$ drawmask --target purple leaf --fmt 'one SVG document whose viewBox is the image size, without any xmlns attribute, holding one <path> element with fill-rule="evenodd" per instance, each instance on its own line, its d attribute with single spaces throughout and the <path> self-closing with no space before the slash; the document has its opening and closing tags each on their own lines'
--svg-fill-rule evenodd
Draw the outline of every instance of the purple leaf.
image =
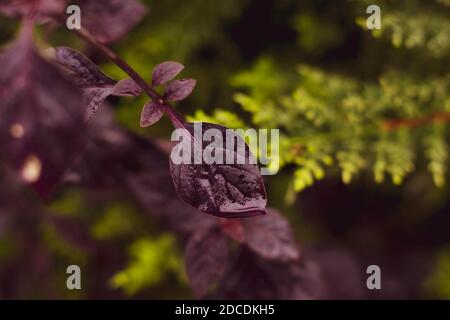
<svg viewBox="0 0 450 320">
<path fill-rule="evenodd" d="M 1 0 L 0 7 L 0 13 L 15 18 L 22 18 L 30 15 L 31 11 L 36 9 L 37 13 L 35 20 L 39 22 L 45 22 L 49 19 L 45 15 L 54 14 L 59 14 L 63 13 L 67 5 L 67 0 Z"/>
<path fill-rule="evenodd" d="M 48 50 L 48 56 L 55 61 L 60 70 L 67 76 L 70 81 L 84 89 L 84 93 L 83 96 L 86 108 L 85 119 L 88 121 L 93 117 L 104 100 L 113 93 L 113 88 L 118 82 L 104 74 L 98 66 L 87 57 L 81 53 L 69 47 L 56 47 L 56 48 Z"/>
<path fill-rule="evenodd" d="M 97 112 L 102 103 L 113 93 L 113 87 L 109 86 L 101 87 L 85 88 L 83 95 L 85 105 L 87 106 L 85 118 L 88 122 Z"/>
<path fill-rule="evenodd" d="M 176 80 L 171 82 L 167 85 L 165 93 L 164 98 L 165 99 L 169 101 L 179 101 L 183 100 L 189 96 L 191 94 L 194 89 L 196 84 L 196 80 L 194 79 L 184 79 L 180 80 Z"/>
<path fill-rule="evenodd" d="M 84 88 L 108 86 L 115 86 L 116 81 L 104 74 L 98 66 L 83 54 L 69 47 L 55 47 L 53 57 L 56 63 L 69 78 L 72 82 Z"/>
<path fill-rule="evenodd" d="M 152 84 L 153 86 L 157 86 L 162 85 L 173 79 L 175 77 L 184 69 L 183 65 L 177 62 L 169 61 L 168 61 L 157 65 L 154 69 L 153 71 L 152 80 Z"/>
<path fill-rule="evenodd" d="M 368 291 L 364 280 L 366 270 L 360 267 L 362 262 L 357 260 L 356 257 L 342 248 L 334 247 L 321 246 L 317 248 L 306 248 L 304 256 L 313 261 L 321 267 L 321 272 L 326 288 L 326 295 L 325 299 L 346 299 L 350 300 L 359 299 L 367 299 L 367 295 Z"/>
<path fill-rule="evenodd" d="M 268 213 L 267 215 L 248 220 L 243 222 L 245 233 L 245 242 L 249 248 L 262 257 L 269 260 L 286 261 L 293 261 L 299 259 L 300 253 L 291 229 L 287 220 L 274 209 L 267 209 Z"/>
<path fill-rule="evenodd" d="M 79 107 L 83 105 L 81 91 L 61 76 L 57 69 L 40 57 L 33 46 L 30 29 L 26 28 L 17 42 L 0 56 L 0 64 L 2 68 L 0 75 L 0 154 L 3 160 L 15 170 L 24 182 L 33 186 L 43 197 L 47 198 L 64 173 L 83 141 L 83 109 Z"/>
<path fill-rule="evenodd" d="M 202 123 L 203 131 L 210 129 L 216 129 L 224 137 L 229 133 L 236 142 L 233 149 L 227 149 L 226 143 L 222 148 L 218 148 L 214 151 L 222 154 L 224 161 L 227 154 L 232 156 L 235 164 L 206 164 L 204 160 L 202 164 L 194 164 L 194 156 L 195 152 L 191 152 L 191 163 L 174 163 L 172 155 L 183 149 L 199 149 L 198 143 L 203 144 L 199 154 L 209 146 L 206 142 L 195 141 L 191 138 L 195 136 L 193 124 L 187 123 L 185 127 L 185 137 L 174 147 L 179 149 L 174 149 L 170 158 L 171 173 L 176 192 L 181 199 L 202 211 L 206 213 L 225 218 L 232 218 L 247 217 L 265 214 L 266 196 L 264 184 L 257 166 L 248 147 L 241 138 L 233 132 L 227 131 L 227 128 L 216 124 Z M 236 159 L 245 159 L 245 164 L 238 164 Z M 244 150 L 236 149 L 240 144 L 244 146 Z"/>
<path fill-rule="evenodd" d="M 185 254 L 185 258 L 186 268 L 190 284 L 195 294 L 199 297 L 204 297 L 212 286 L 220 281 L 227 269 L 230 262 L 229 241 L 222 233 L 218 227 L 202 229 L 191 236 L 186 247 Z"/>
<path fill-rule="evenodd" d="M 104 43 L 111 43 L 123 37 L 133 28 L 138 24 L 146 13 L 146 8 L 137 0 L 105 0 L 101 1 L 95 0 L 78 0 L 75 4 L 79 5 L 82 13 L 82 18 L 81 22 L 83 27 L 90 31 L 100 41 Z"/>
<path fill-rule="evenodd" d="M 147 127 L 152 125 L 157 122 L 163 117 L 164 113 L 164 109 L 162 105 L 157 102 L 149 101 L 144 105 L 141 115 L 140 124 L 141 127 Z"/>
<path fill-rule="evenodd" d="M 260 300 L 281 299 L 289 300 L 320 299 L 325 297 L 325 288 L 320 268 L 314 263 L 305 259 L 297 262 L 284 263 L 259 259 L 247 250 L 243 250 L 239 256 L 223 277 L 218 292 L 218 298 L 223 299 L 256 299 Z"/>
<path fill-rule="evenodd" d="M 245 239 L 245 233 L 243 225 L 241 220 L 239 219 L 220 219 L 220 225 L 222 229 L 223 233 L 230 237 L 232 239 L 240 243 L 243 243 Z"/>
<path fill-rule="evenodd" d="M 119 96 L 138 96 L 142 94 L 143 90 L 134 80 L 130 79 L 123 79 L 116 84 L 113 89 L 112 95 Z"/>
<path fill-rule="evenodd" d="M 118 82 L 104 74 L 99 67 L 88 58 L 81 53 L 73 49 L 66 47 L 56 47 L 53 51 L 48 51 L 53 54 L 53 58 L 57 65 L 72 82 L 84 89 L 84 100 L 87 107 L 86 118 L 89 121 L 107 97 L 111 95 L 120 96 L 137 96 L 142 93 L 142 89 L 131 79 L 125 79 Z"/>
</svg>

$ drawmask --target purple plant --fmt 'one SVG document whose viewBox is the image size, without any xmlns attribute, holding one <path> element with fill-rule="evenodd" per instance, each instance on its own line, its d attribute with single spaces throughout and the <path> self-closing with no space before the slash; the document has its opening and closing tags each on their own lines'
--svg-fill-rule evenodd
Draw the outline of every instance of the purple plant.
<svg viewBox="0 0 450 320">
<path fill-rule="evenodd" d="M 190 135 L 189 143 L 203 151 L 205 143 L 194 138 L 193 126 L 176 113 L 169 102 L 185 99 L 192 93 L 196 83 L 193 79 L 173 80 L 185 67 L 177 62 L 164 62 L 154 67 L 151 84 L 147 82 L 104 44 L 124 35 L 138 20 L 129 18 L 130 9 L 138 17 L 144 15 L 144 8 L 136 1 L 104 0 L 100 11 L 96 0 L 77 1 L 83 8 L 85 29 L 73 31 L 94 46 L 128 74 L 130 78 L 118 81 L 104 74 L 99 67 L 81 53 L 65 46 L 46 50 L 44 59 L 34 47 L 32 37 L 33 25 L 51 20 L 63 22 L 61 11 L 65 2 L 57 0 L 12 1 L 0 2 L 0 12 L 23 19 L 23 25 L 18 40 L 0 56 L 0 159 L 44 198 L 49 200 L 56 186 L 62 182 L 73 185 L 100 189 L 111 194 L 119 191 L 140 204 L 144 211 L 161 221 L 186 244 L 185 255 L 186 268 L 192 289 L 198 297 L 286 299 L 319 298 L 324 296 L 321 276 L 315 264 L 301 257 L 288 221 L 272 208 L 265 216 L 266 196 L 264 184 L 256 164 L 251 164 L 252 155 L 247 145 L 243 151 L 221 149 L 216 151 L 247 159 L 249 164 L 215 165 L 176 164 L 170 161 L 170 172 L 159 169 L 167 165 L 166 156 L 149 140 L 134 135 L 114 124 L 107 108 L 101 108 L 102 102 L 109 96 L 138 96 L 144 93 L 150 97 L 143 107 L 140 122 L 142 127 L 150 126 L 167 114 L 175 128 L 185 129 Z M 2 172 L 0 183 L 0 211 L 13 210 L 27 221 L 14 227 L 20 243 L 30 254 L 19 259 L 17 263 L 30 266 L 40 279 L 49 279 L 53 265 L 51 254 L 39 237 L 33 221 L 45 221 L 54 227 L 65 241 L 94 256 L 94 276 L 106 283 L 108 274 L 117 270 L 118 253 L 114 246 L 98 243 L 93 240 L 82 223 L 63 217 L 56 218 L 48 213 L 46 208 L 30 210 L 20 199 L 15 182 L 7 172 Z M 106 27 L 110 19 L 105 15 L 111 15 L 122 24 L 114 31 Z M 213 128 L 223 133 L 227 128 L 215 124 L 203 123 L 204 128 Z M 8 266 L 4 274 L 0 271 L 0 282 L 9 281 Z M 92 297 L 104 297 L 103 293 L 94 287 Z M 157 86 L 165 86 L 164 94 L 160 95 L 153 89 Z M 259 216 L 252 219 L 221 219 L 242 217 Z M 87 31 L 91 25 L 96 25 L 94 34 Z M 173 197 L 174 190 L 184 202 Z M 209 214 L 199 216 L 197 209 Z M 167 183 L 171 176 L 175 187 Z M 48 282 L 38 287 L 48 288 Z M 103 19 L 96 19 L 98 13 Z"/>
<path fill-rule="evenodd" d="M 140 122 L 142 127 L 150 126 L 167 114 L 175 128 L 182 128 L 191 133 L 192 145 L 203 152 L 206 146 L 202 141 L 196 141 L 192 132 L 192 124 L 185 121 L 169 103 L 186 99 L 194 90 L 196 83 L 194 79 L 172 80 L 185 68 L 181 63 L 169 61 L 161 63 L 154 68 L 150 84 L 129 65 L 105 45 L 124 36 L 145 15 L 145 8 L 137 1 L 125 1 L 111 0 L 99 2 L 92 0 L 75 1 L 83 10 L 83 28 L 74 32 L 96 48 L 129 75 L 129 79 L 115 80 L 104 74 L 99 67 L 81 53 L 68 47 L 59 47 L 47 50 L 48 61 L 39 55 L 33 44 L 32 33 L 34 24 L 50 21 L 64 22 L 63 10 L 67 1 L 45 0 L 11 0 L 0 3 L 0 12 L 10 16 L 21 18 L 24 23 L 17 42 L 4 52 L 0 58 L 0 64 L 4 67 L 0 76 L 0 137 L 3 160 L 19 174 L 26 183 L 32 185 L 42 197 L 48 200 L 55 188 L 63 179 L 66 172 L 73 164 L 74 159 L 82 156 L 83 147 L 86 143 L 82 128 L 96 113 L 106 98 L 110 96 L 138 96 L 144 93 L 151 99 L 143 106 Z M 265 214 L 266 194 L 258 166 L 248 161 L 253 158 L 247 145 L 244 157 L 250 164 L 238 165 L 206 165 L 202 164 L 176 165 L 171 161 L 170 166 L 175 189 L 180 198 L 203 212 L 225 218 L 247 217 Z M 218 129 L 224 133 L 226 128 L 215 124 L 203 123 L 205 127 Z M 153 87 L 164 86 L 164 94 L 160 95 Z M 235 150 L 215 150 L 219 152 L 238 152 Z M 86 110 L 80 108 L 84 103 Z"/>
</svg>

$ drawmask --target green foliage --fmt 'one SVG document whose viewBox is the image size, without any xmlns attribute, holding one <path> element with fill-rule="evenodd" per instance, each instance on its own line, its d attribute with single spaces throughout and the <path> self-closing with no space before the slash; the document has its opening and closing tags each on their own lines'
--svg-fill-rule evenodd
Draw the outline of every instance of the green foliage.
<svg viewBox="0 0 450 320">
<path fill-rule="evenodd" d="M 144 231 L 138 210 L 131 203 L 119 200 L 115 201 L 111 201 L 106 204 L 101 201 L 97 204 L 85 198 L 85 194 L 78 190 L 68 190 L 52 203 L 51 208 L 53 215 L 72 217 L 90 223 L 90 227 L 91 235 L 96 239 L 105 241 L 140 233 L 144 233 Z M 147 229 L 152 226 L 147 223 Z"/>
<path fill-rule="evenodd" d="M 134 233 L 139 229 L 139 223 L 137 219 L 136 214 L 133 209 L 121 203 L 108 206 L 98 219 L 92 224 L 91 231 L 92 235 L 97 239 L 102 240 L 112 239 L 118 237 Z"/>
<path fill-rule="evenodd" d="M 445 13 L 448 2 L 444 1 L 435 1 L 441 4 L 441 12 L 430 10 L 428 2 L 425 6 L 419 1 L 413 1 L 402 2 L 394 1 L 386 1 L 379 4 L 382 9 L 382 30 L 373 30 L 372 33 L 375 37 L 384 37 L 389 39 L 394 47 L 419 48 L 436 57 L 442 57 L 447 54 L 450 48 L 450 21 L 448 17 Z M 366 17 L 358 17 L 357 24 L 366 29 Z M 363 0 L 361 1 L 366 7 L 370 4 L 374 4 L 374 1 Z"/>
<path fill-rule="evenodd" d="M 86 263 L 88 256 L 85 252 L 66 240 L 63 234 L 52 225 L 48 223 L 43 223 L 41 226 L 41 231 L 43 240 L 51 251 L 57 256 L 73 263 L 83 264 Z"/>
<path fill-rule="evenodd" d="M 373 168 L 374 178 L 376 182 L 380 183 L 384 182 L 385 174 L 390 175 L 393 183 L 397 185 L 401 184 L 406 175 L 410 173 L 414 168 L 413 159 L 414 159 L 414 155 L 411 144 L 410 137 L 410 132 L 403 130 L 396 133 L 395 136 L 390 135 L 384 136 L 375 144 L 375 162 Z"/>
<path fill-rule="evenodd" d="M 235 95 L 235 101 L 241 105 L 243 110 L 251 114 L 252 123 L 258 127 L 282 129 L 280 159 L 282 165 L 295 164 L 293 188 L 299 191 L 323 178 L 328 167 L 332 165 L 340 169 L 343 183 L 350 183 L 355 176 L 365 171 L 371 171 L 376 182 L 383 183 L 387 174 L 394 184 L 399 184 L 424 160 L 436 186 L 443 187 L 446 177 L 448 161 L 448 126 L 430 121 L 428 128 L 400 127 L 392 131 L 383 126 L 391 119 L 415 119 L 426 118 L 435 113 L 450 112 L 449 99 L 450 79 L 448 75 L 416 75 L 412 72 L 386 70 L 379 78 L 378 83 L 363 82 L 351 77 L 325 71 L 306 65 L 298 66 L 299 79 L 293 84 L 278 79 L 286 78 L 270 57 L 265 56 L 255 63 L 253 68 L 235 76 L 232 84 L 246 91 Z M 383 31 L 373 31 L 376 36 L 384 35 L 392 40 L 394 46 L 403 46 L 408 49 L 419 47 L 435 57 L 442 57 L 449 53 L 449 19 L 440 12 L 439 7 L 426 9 L 421 1 L 402 2 L 387 1 L 381 3 Z M 310 11 L 295 16 L 294 25 L 299 33 L 299 46 L 306 51 L 321 52 L 324 47 L 330 47 L 339 43 L 340 30 L 335 21 L 322 18 Z M 370 1 L 361 1 L 357 11 L 364 13 L 367 6 L 374 3 Z M 357 23 L 364 27 L 367 16 L 360 15 Z M 325 41 L 324 46 L 319 43 L 322 39 L 332 39 Z M 307 30 L 316 30 L 314 34 Z"/>
<path fill-rule="evenodd" d="M 434 183 L 438 186 L 443 186 L 445 182 L 445 178 L 447 171 L 449 151 L 448 143 L 445 136 L 446 132 L 445 127 L 441 126 L 435 126 L 432 131 L 425 136 L 424 141 L 425 151 L 425 155 L 429 163 L 428 165 L 428 169 L 431 173 L 433 177 Z"/>
<path fill-rule="evenodd" d="M 251 96 L 258 100 L 263 100 L 277 95 L 282 91 L 285 86 L 287 81 L 285 77 L 282 73 L 277 71 L 277 67 L 274 61 L 269 57 L 260 57 L 254 64 L 254 66 L 251 71 L 244 71 L 233 76 L 230 81 L 230 84 L 235 87 L 244 87 L 249 89 Z"/>
<path fill-rule="evenodd" d="M 2 234 L 0 237 L 0 262 L 2 263 L 6 261 L 8 261 L 9 258 L 14 257 L 15 254 L 17 249 L 16 244 L 13 240 L 10 235 L 6 234 Z"/>
<path fill-rule="evenodd" d="M 193 116 L 188 116 L 187 119 L 189 121 L 195 121 L 201 119 L 205 122 L 212 122 L 216 123 L 221 124 L 230 128 L 244 128 L 245 124 L 237 115 L 229 111 L 221 109 L 215 109 L 212 116 L 208 116 L 205 112 L 201 110 L 197 110 Z"/>
<path fill-rule="evenodd" d="M 450 252 L 448 248 L 443 249 L 438 253 L 434 263 L 434 267 L 429 276 L 424 283 L 424 287 L 425 291 L 429 292 L 437 298 L 444 299 L 450 299 Z"/>
<path fill-rule="evenodd" d="M 84 205 L 85 199 L 84 201 L 83 193 L 79 190 L 67 190 L 64 194 L 53 201 L 51 205 L 51 211 L 55 214 L 66 216 L 78 216 L 83 211 Z"/>
<path fill-rule="evenodd" d="M 131 296 L 134 295 L 145 288 L 149 288 L 158 284 L 169 275 L 174 276 L 180 281 L 186 281 L 182 260 L 179 254 L 174 237 L 168 234 L 164 234 L 156 239 L 143 238 L 136 241 L 130 246 L 129 251 L 131 260 L 126 268 L 115 275 L 111 280 L 111 285 L 115 288 L 121 288 L 127 294 Z"/>
<path fill-rule="evenodd" d="M 368 83 L 360 83 L 349 77 L 322 71 L 306 65 L 299 66 L 298 71 L 299 78 L 291 94 L 280 94 L 283 90 L 278 82 L 269 81 L 263 85 L 257 80 L 262 77 L 260 61 L 255 63 L 254 68 L 235 77 L 241 81 L 233 83 L 246 89 L 248 93 L 237 93 L 235 99 L 245 111 L 249 112 L 253 123 L 262 128 L 278 128 L 282 129 L 281 142 L 280 161 L 282 165 L 294 164 L 296 168 L 294 174 L 294 189 L 300 191 L 324 177 L 326 167 L 335 164 L 340 170 L 343 183 L 348 183 L 363 171 L 372 171 L 376 183 L 383 183 L 387 174 L 394 184 L 400 184 L 424 157 L 436 186 L 443 187 L 445 179 L 448 153 L 447 141 L 448 126 L 438 123 L 439 119 L 418 128 L 414 125 L 409 126 L 410 119 L 427 119 L 431 114 L 449 112 L 450 77 L 446 75 L 442 76 L 432 76 L 427 79 L 420 79 L 408 74 L 391 71 L 380 77 L 378 84 Z M 393 119 L 406 119 L 406 125 L 395 126 L 389 125 Z M 271 73 L 276 74 L 276 67 L 272 65 L 270 70 L 266 67 L 263 74 Z M 227 124 L 223 117 L 219 119 L 214 115 L 208 119 Z M 198 120 L 204 113 L 197 113 Z M 266 87 L 272 84 L 272 88 Z"/>
<path fill-rule="evenodd" d="M 329 19 L 310 13 L 302 12 L 294 17 L 293 22 L 293 26 L 298 32 L 297 40 L 299 47 L 308 52 L 316 54 L 318 53 L 322 53 L 327 49 L 331 48 L 336 45 L 339 44 L 343 37 L 341 29 L 338 27 L 337 23 Z M 304 32 L 304 30 L 315 30 L 315 32 Z M 319 37 L 316 35 L 318 34 L 322 35 Z"/>
</svg>

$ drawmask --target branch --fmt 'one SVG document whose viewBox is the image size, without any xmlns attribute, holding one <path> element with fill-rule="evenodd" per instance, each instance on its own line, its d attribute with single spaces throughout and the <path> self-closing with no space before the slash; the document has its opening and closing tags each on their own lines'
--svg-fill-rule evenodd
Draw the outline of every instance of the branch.
<svg viewBox="0 0 450 320">
<path fill-rule="evenodd" d="M 131 66 L 112 50 L 108 47 L 96 39 L 96 37 L 86 29 L 82 27 L 81 29 L 76 29 L 72 30 L 76 35 L 95 47 L 107 58 L 121 69 L 135 81 L 153 101 L 158 101 L 164 108 L 175 127 L 179 126 L 180 123 L 185 123 L 184 118 L 176 112 L 170 104 L 164 100 L 162 96 L 151 87 Z M 56 15 L 51 15 L 50 17 L 64 26 L 65 22 L 63 17 Z"/>
<path fill-rule="evenodd" d="M 427 116 L 409 119 L 403 119 L 387 120 L 382 123 L 382 130 L 387 131 L 393 131 L 398 130 L 404 128 L 414 128 L 428 125 L 441 123 L 445 123 L 450 121 L 450 111 L 446 112 L 437 112 L 433 114 Z"/>
</svg>

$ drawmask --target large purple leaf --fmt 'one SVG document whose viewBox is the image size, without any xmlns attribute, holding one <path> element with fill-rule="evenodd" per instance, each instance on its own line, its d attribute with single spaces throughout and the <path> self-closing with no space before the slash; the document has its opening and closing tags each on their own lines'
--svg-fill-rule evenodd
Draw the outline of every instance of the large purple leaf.
<svg viewBox="0 0 450 320">
<path fill-rule="evenodd" d="M 75 3 L 79 5 L 82 13 L 82 26 L 89 30 L 92 34 L 96 36 L 99 41 L 106 43 L 114 42 L 125 36 L 134 26 L 138 24 L 146 13 L 146 7 L 137 0 L 104 0 L 100 1 L 96 0 L 79 0 Z"/>
<path fill-rule="evenodd" d="M 218 227 L 208 228 L 200 230 L 192 235 L 186 247 L 185 256 L 186 269 L 191 286 L 193 290 L 198 297 L 204 297 L 208 292 L 211 287 L 219 282 L 227 270 L 230 261 L 229 242 L 228 238 L 224 235 Z"/>
<path fill-rule="evenodd" d="M 154 86 L 158 86 L 166 83 L 171 80 L 176 76 L 184 69 L 183 65 L 177 62 L 172 61 L 168 61 L 159 64 L 154 68 L 152 76 L 152 85 Z"/>
<path fill-rule="evenodd" d="M 31 36 L 31 30 L 26 29 L 17 42 L 0 56 L 0 64 L 2 68 L 0 75 L 0 157 L 14 169 L 26 183 L 33 185 L 38 192 L 44 197 L 48 197 L 70 163 L 82 143 L 83 131 L 83 123 L 82 94 L 80 90 L 65 79 L 56 68 L 40 57 L 33 47 Z"/>
<path fill-rule="evenodd" d="M 284 261 L 293 261 L 299 259 L 300 255 L 299 250 L 288 222 L 280 213 L 273 209 L 267 209 L 267 215 L 266 215 L 249 220 L 242 221 L 245 232 L 245 242 L 249 248 L 262 257 L 269 260 Z"/>
<path fill-rule="evenodd" d="M 206 164 L 204 160 L 202 164 L 195 164 L 195 152 L 191 152 L 191 164 L 185 162 L 177 163 L 173 161 L 172 155 L 178 153 L 181 149 L 190 145 L 191 150 L 202 148 L 200 154 L 209 147 L 208 143 L 194 140 L 194 124 L 186 123 L 184 130 L 184 136 L 174 149 L 170 158 L 171 173 L 177 194 L 181 199 L 202 211 L 206 213 L 221 217 L 228 218 L 248 217 L 265 214 L 266 198 L 265 187 L 258 168 L 248 147 L 240 137 L 234 133 L 231 134 L 234 139 L 241 142 L 245 149 L 240 151 L 237 147 L 240 143 L 236 143 L 231 150 L 226 144 L 221 148 L 216 148 L 215 153 L 221 153 L 225 160 L 227 154 L 232 156 L 235 164 Z M 217 129 L 223 136 L 223 142 L 227 133 L 227 128 L 216 124 L 202 123 L 203 132 L 209 129 Z M 242 164 L 237 163 L 237 159 L 242 159 L 246 162 Z"/>
</svg>

